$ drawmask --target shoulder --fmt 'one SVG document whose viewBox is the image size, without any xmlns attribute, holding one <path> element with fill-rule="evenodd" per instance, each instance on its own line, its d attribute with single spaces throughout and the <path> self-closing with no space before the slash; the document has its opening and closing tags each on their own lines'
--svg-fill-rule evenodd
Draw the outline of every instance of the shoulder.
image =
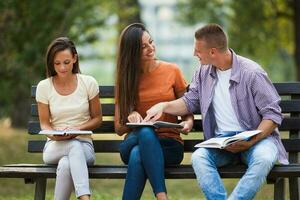
<svg viewBox="0 0 300 200">
<path fill-rule="evenodd" d="M 259 64 L 252 60 L 248 58 L 246 58 L 242 56 L 237 55 L 237 59 L 239 64 L 240 71 L 241 69 L 241 74 L 245 76 L 245 75 L 250 77 L 248 78 L 252 78 L 256 76 L 267 76 L 267 74 L 265 70 Z"/>
<path fill-rule="evenodd" d="M 41 102 L 45 104 L 48 104 L 48 100 L 49 94 L 50 94 L 52 90 L 53 91 L 52 87 L 53 87 L 51 80 L 51 78 L 46 78 L 48 79 L 41 80 L 38 84 L 36 90 L 36 98 L 37 102 Z"/>
<path fill-rule="evenodd" d="M 172 75 L 170 74 L 175 75 L 181 75 L 182 73 L 182 72 L 179 66 L 175 63 L 168 62 L 164 61 L 160 61 L 160 67 L 159 65 L 160 69 L 159 72 L 162 73 L 166 73 Z"/>
<path fill-rule="evenodd" d="M 91 85 L 89 84 L 94 84 L 98 85 L 98 84 L 95 78 L 89 75 L 79 74 L 77 74 L 78 78 L 84 82 L 84 84 Z"/>
<path fill-rule="evenodd" d="M 168 70 L 172 70 L 177 71 L 175 70 L 180 70 L 179 66 L 175 63 L 168 62 L 164 61 L 160 61 L 160 64 L 159 64 L 163 69 Z"/>
<path fill-rule="evenodd" d="M 43 89 L 51 87 L 51 78 L 46 78 L 48 79 L 41 80 L 37 85 L 37 89 Z"/>
</svg>

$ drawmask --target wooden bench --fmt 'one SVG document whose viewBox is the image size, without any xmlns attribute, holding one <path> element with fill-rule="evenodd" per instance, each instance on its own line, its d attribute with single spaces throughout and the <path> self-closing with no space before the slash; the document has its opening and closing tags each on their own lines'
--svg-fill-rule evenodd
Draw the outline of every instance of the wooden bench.
<svg viewBox="0 0 300 200">
<path fill-rule="evenodd" d="M 278 92 L 282 97 L 281 107 L 285 117 L 280 128 L 282 134 L 284 131 L 287 139 L 283 139 L 284 145 L 289 154 L 290 165 L 276 165 L 271 171 L 268 177 L 268 183 L 274 184 L 274 199 L 284 199 L 285 195 L 284 178 L 288 178 L 289 182 L 290 199 L 296 200 L 300 200 L 298 176 L 300 178 L 300 165 L 298 161 L 298 153 L 300 150 L 300 141 L 299 137 L 300 123 L 300 82 L 298 83 L 274 83 Z M 26 183 L 35 183 L 35 200 L 45 199 L 45 195 L 47 179 L 56 177 L 56 166 L 41 164 L 15 164 L 13 165 L 5 165 L 0 168 L 0 177 L 11 178 L 24 178 Z M 114 103 L 102 103 L 105 102 L 113 102 L 114 90 L 113 86 L 100 86 L 101 98 L 104 120 L 101 127 L 94 131 L 97 134 L 103 134 L 114 133 L 114 124 L 113 120 L 114 110 Z M 125 179 L 127 170 L 126 165 L 115 165 L 108 163 L 105 165 L 96 165 L 89 168 L 89 174 L 91 179 Z M 171 179 L 196 179 L 191 165 L 177 165 L 175 166 L 168 166 L 165 171 L 166 178 Z M 93 141 L 96 153 L 118 153 L 119 144 L 121 140 L 104 140 L 98 139 Z M 37 134 L 40 129 L 38 118 L 37 106 L 34 99 L 35 97 L 36 85 L 31 88 L 31 95 L 33 99 L 31 110 L 31 118 L 29 122 L 28 130 L 29 134 Z M 246 167 L 242 165 L 230 166 L 220 168 L 219 172 L 222 178 L 239 178 L 245 173 Z M 35 153 L 41 153 L 45 142 L 44 140 L 30 140 L 28 143 L 28 152 Z M 184 148 L 186 152 L 194 152 L 194 145 L 201 141 L 201 133 L 197 139 L 193 139 L 189 138 L 185 140 Z M 193 132 L 201 132 L 202 128 L 201 119 L 195 119 L 194 128 Z M 190 133 L 192 135 L 198 133 Z"/>
</svg>

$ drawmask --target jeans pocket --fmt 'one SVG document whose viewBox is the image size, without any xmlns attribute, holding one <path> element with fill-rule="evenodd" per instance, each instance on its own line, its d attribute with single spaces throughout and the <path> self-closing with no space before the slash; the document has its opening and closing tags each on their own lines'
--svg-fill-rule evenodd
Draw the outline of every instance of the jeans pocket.
<svg viewBox="0 0 300 200">
<path fill-rule="evenodd" d="M 137 136 L 132 133 L 125 139 L 125 140 L 120 143 L 119 148 L 120 153 L 122 161 L 126 164 L 127 164 L 129 159 L 130 153 L 133 147 L 137 145 L 138 145 L 138 140 Z"/>
</svg>

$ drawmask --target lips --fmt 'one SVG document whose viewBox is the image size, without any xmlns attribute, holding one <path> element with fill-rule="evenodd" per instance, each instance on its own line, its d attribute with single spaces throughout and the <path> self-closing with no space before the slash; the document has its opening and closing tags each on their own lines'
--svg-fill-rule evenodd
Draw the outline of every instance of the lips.
<svg viewBox="0 0 300 200">
<path fill-rule="evenodd" d="M 154 51 L 152 51 L 152 52 L 147 54 L 147 56 L 153 56 L 154 55 Z"/>
</svg>

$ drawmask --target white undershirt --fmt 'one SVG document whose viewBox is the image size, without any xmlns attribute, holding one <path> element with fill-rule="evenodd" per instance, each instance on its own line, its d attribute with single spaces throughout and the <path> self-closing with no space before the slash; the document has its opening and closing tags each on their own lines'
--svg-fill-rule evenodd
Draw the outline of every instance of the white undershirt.
<svg viewBox="0 0 300 200">
<path fill-rule="evenodd" d="M 217 69 L 217 75 L 218 79 L 214 89 L 213 100 L 212 100 L 217 127 L 215 131 L 217 135 L 221 135 L 225 132 L 234 131 L 243 131 L 243 129 L 240 125 L 238 121 L 232 105 L 229 90 L 230 82 L 229 82 L 231 74 L 231 67 L 229 70 L 223 71 Z"/>
</svg>

